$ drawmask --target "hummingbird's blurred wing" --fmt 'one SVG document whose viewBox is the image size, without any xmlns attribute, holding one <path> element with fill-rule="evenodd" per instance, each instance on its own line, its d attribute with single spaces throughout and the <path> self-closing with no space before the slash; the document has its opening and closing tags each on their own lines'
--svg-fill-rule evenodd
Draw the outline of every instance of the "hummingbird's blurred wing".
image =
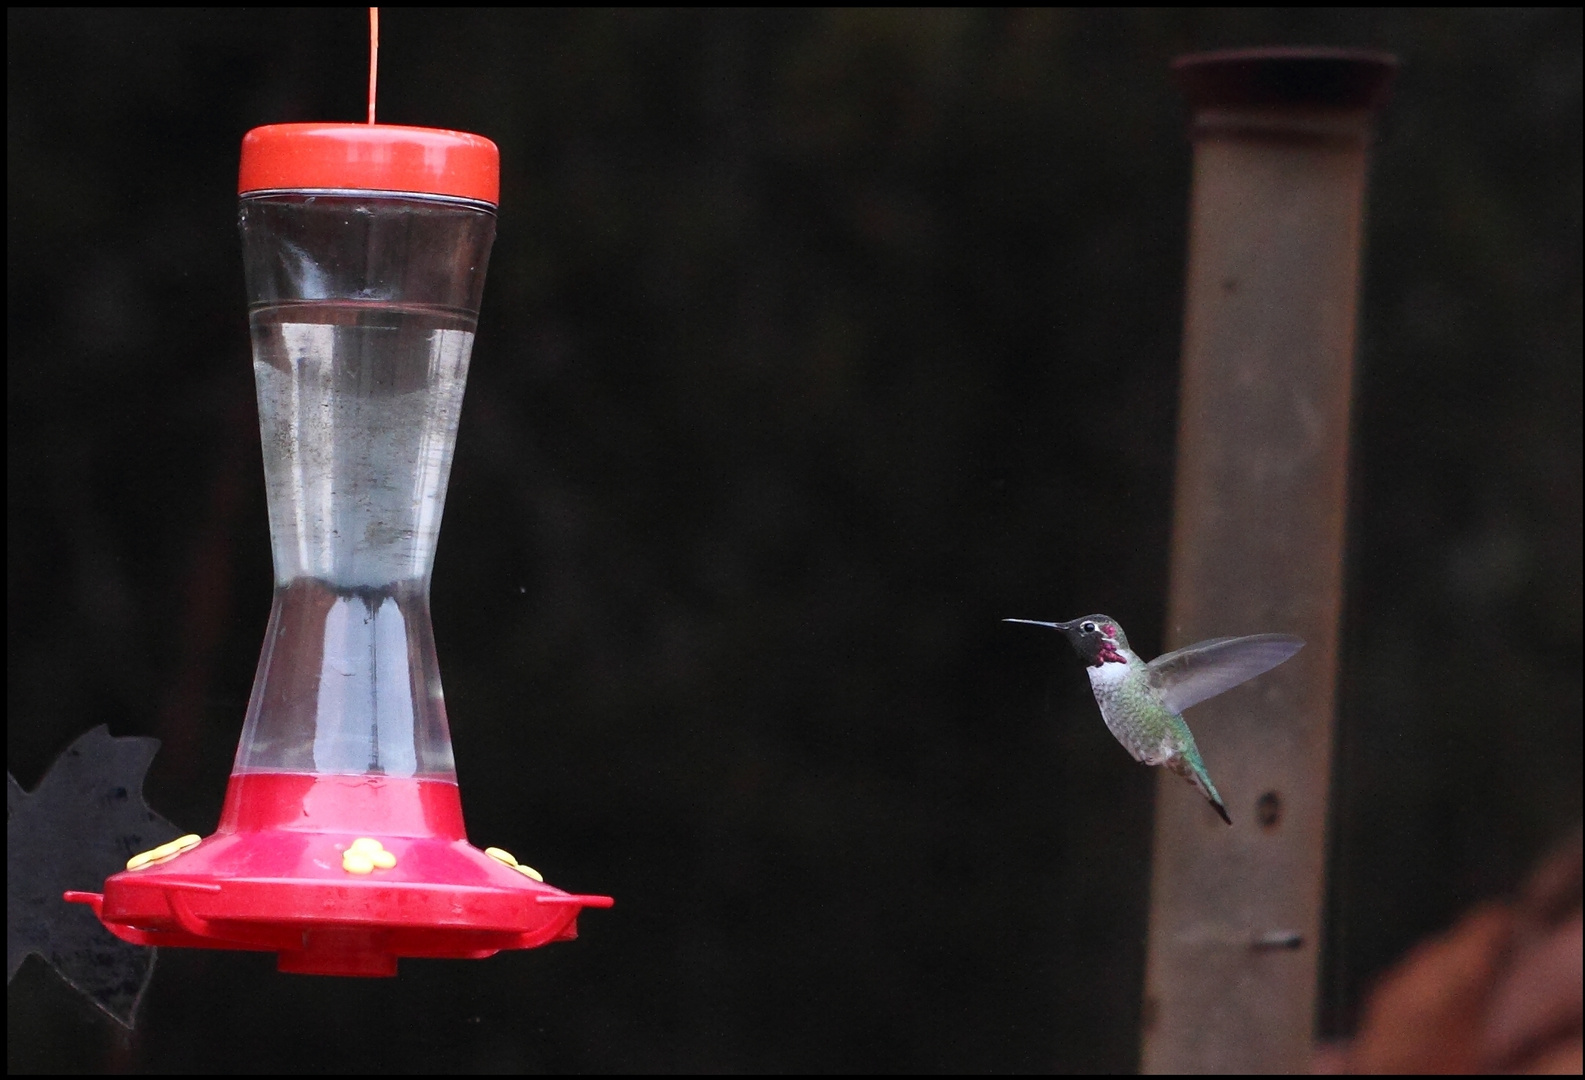
<svg viewBox="0 0 1585 1080">
<path fill-rule="evenodd" d="M 1303 647 L 1305 641 L 1292 635 L 1262 634 L 1250 636 L 1209 639 L 1163 655 L 1148 663 L 1147 670 L 1152 684 L 1173 713 L 1181 714 L 1185 709 L 1234 687 L 1282 663 Z"/>
</svg>

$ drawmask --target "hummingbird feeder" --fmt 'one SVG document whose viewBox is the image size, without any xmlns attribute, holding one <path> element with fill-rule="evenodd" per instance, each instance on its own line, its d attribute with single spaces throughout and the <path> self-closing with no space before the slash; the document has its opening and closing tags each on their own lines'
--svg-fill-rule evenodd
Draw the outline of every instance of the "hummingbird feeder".
<svg viewBox="0 0 1585 1080">
<path fill-rule="evenodd" d="M 117 938 L 143 945 L 274 951 L 282 972 L 393 976 L 400 957 L 473 958 L 574 938 L 580 909 L 611 906 L 612 898 L 561 892 L 500 848 L 474 848 L 466 837 L 428 605 L 431 572 L 498 201 L 500 159 L 492 141 L 459 131 L 374 124 L 368 124 L 285 124 L 254 128 L 242 140 L 240 216 L 275 576 L 274 602 L 218 829 L 208 838 L 189 836 L 136 856 L 97 893 L 69 892 L 66 899 L 87 903 Z"/>
</svg>

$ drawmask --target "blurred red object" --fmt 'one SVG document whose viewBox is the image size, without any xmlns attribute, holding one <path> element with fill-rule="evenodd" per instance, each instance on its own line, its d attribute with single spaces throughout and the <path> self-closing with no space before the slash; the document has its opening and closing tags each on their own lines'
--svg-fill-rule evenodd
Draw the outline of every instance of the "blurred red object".
<svg viewBox="0 0 1585 1080">
<path fill-rule="evenodd" d="M 1542 862 L 1515 903 L 1478 905 L 1443 935 L 1420 944 L 1384 975 L 1371 993 L 1358 1034 L 1351 1043 L 1318 1052 L 1314 1071 L 1332 1073 L 1457 1073 L 1580 1074 L 1585 1064 L 1585 1044 L 1582 1039 L 1582 987 L 1585 983 L 1585 944 L 1582 940 L 1582 868 L 1585 864 L 1585 846 L 1579 831 Z"/>
</svg>

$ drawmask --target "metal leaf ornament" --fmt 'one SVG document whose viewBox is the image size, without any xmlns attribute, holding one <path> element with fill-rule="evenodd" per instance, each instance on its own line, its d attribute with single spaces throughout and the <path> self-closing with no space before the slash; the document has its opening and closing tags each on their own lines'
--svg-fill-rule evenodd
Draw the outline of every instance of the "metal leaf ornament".
<svg viewBox="0 0 1585 1080">
<path fill-rule="evenodd" d="M 157 950 L 125 943 L 111 935 L 86 906 L 65 902 L 65 890 L 100 890 L 106 877 L 124 869 L 129 856 L 177 837 L 182 831 L 145 805 L 142 791 L 145 775 L 158 749 L 160 740 L 144 737 L 112 737 L 103 724 L 83 734 L 62 753 L 32 792 L 26 792 L 8 772 L 8 984 L 29 953 L 38 955 L 110 1017 L 130 1029 L 153 970 Z"/>
</svg>

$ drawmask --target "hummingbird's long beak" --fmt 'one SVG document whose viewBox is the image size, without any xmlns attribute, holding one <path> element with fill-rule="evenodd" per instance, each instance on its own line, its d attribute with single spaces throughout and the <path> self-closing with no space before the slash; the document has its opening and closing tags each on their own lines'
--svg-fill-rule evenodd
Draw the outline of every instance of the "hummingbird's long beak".
<svg viewBox="0 0 1585 1080">
<path fill-rule="evenodd" d="M 1062 630 L 1070 629 L 1071 623 L 1048 622 L 1032 620 L 1012 618 L 1007 618 L 1001 621 L 1042 626 Z"/>
</svg>

